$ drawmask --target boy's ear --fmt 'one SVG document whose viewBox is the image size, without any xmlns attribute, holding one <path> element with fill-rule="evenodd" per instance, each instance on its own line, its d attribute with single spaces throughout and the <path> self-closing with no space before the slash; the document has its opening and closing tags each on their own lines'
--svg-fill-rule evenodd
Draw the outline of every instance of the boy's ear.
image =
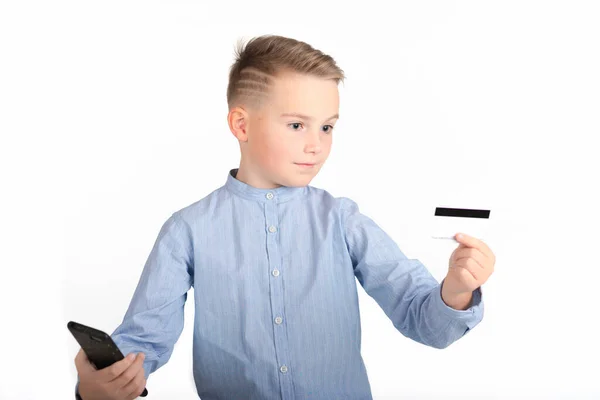
<svg viewBox="0 0 600 400">
<path fill-rule="evenodd" d="M 228 122 L 230 129 L 232 133 L 238 140 L 243 141 L 247 141 L 247 135 L 248 113 L 240 107 L 234 107 L 228 114 Z"/>
</svg>

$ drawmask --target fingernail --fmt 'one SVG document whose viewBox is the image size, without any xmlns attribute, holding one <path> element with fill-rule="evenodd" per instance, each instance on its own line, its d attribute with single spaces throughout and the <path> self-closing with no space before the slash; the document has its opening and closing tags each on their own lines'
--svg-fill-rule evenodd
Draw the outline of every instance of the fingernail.
<svg viewBox="0 0 600 400">
<path fill-rule="evenodd" d="M 130 353 L 127 357 L 129 361 L 130 360 L 131 361 L 135 359 L 135 355 L 134 353 Z"/>
</svg>

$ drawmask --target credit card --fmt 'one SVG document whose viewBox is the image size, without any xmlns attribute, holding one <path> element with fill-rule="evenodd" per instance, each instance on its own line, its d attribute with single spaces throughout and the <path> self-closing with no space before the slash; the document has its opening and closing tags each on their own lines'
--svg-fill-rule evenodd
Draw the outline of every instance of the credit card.
<svg viewBox="0 0 600 400">
<path fill-rule="evenodd" d="M 431 237 L 435 239 L 443 239 L 456 241 L 455 236 L 458 233 L 464 233 L 484 241 L 489 232 L 489 222 L 491 210 L 485 209 L 460 208 L 440 207 L 436 207 L 431 222 Z"/>
</svg>

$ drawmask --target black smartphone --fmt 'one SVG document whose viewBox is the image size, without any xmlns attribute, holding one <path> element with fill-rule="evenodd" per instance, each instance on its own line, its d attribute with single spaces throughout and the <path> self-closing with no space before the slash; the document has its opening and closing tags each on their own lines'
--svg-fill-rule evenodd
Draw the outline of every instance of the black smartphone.
<svg viewBox="0 0 600 400">
<path fill-rule="evenodd" d="M 102 331 L 70 320 L 67 325 L 69 330 L 73 335 L 87 356 L 89 360 L 94 366 L 98 370 L 105 368 L 116 362 L 124 359 L 124 356 L 120 350 L 109 335 Z M 146 387 L 140 397 L 146 397 L 148 393 Z"/>
</svg>

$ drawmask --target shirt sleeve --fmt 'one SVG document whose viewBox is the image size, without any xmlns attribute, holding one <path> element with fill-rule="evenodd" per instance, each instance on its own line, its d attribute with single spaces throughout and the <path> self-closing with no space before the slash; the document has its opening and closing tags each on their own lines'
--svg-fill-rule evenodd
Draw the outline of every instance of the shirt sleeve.
<svg viewBox="0 0 600 400">
<path fill-rule="evenodd" d="M 392 322 L 395 328 L 405 336 L 425 345 L 440 349 L 445 348 L 463 336 L 476 326 L 483 318 L 483 304 L 481 288 L 474 290 L 470 308 L 463 310 L 456 310 L 446 305 L 441 296 L 442 283 L 438 283 L 425 266 L 417 259 L 408 259 L 394 241 L 370 218 L 360 213 L 357 203 L 347 198 L 341 198 L 341 210 L 346 242 L 356 277 L 369 296 L 375 300 Z"/>
<path fill-rule="evenodd" d="M 163 225 L 146 262 L 129 306 L 122 322 L 111 336 L 125 357 L 131 352 L 145 352 L 145 359 L 143 365 L 146 378 L 167 362 L 184 327 L 184 307 L 189 289 L 193 284 L 193 255 L 191 231 L 188 226 L 176 212 Z"/>
</svg>

